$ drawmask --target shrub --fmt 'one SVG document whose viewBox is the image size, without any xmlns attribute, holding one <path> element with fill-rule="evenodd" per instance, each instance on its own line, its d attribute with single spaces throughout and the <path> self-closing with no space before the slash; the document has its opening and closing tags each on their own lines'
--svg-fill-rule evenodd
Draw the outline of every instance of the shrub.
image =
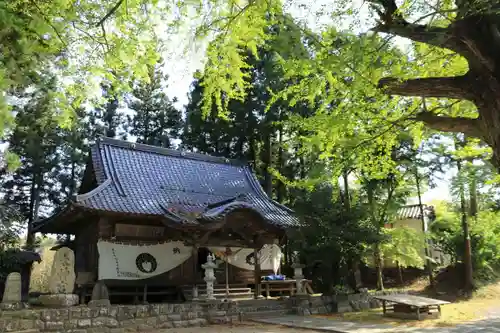
<svg viewBox="0 0 500 333">
<path fill-rule="evenodd" d="M 470 218 L 469 222 L 470 230 L 472 256 L 473 266 L 476 277 L 485 280 L 496 278 L 496 272 L 500 266 L 500 212 L 484 211 L 479 213 L 476 219 Z M 452 257 L 456 261 L 463 261 L 463 257 L 465 250 L 460 214 L 447 212 L 441 216 L 438 211 L 436 222 L 431 226 L 432 238 L 434 243 L 444 252 Z"/>
</svg>

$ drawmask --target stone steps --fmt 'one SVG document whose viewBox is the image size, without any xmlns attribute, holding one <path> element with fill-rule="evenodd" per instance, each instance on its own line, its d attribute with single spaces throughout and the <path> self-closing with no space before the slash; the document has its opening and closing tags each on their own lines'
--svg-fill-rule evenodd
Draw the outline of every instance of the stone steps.
<svg viewBox="0 0 500 333">
<path fill-rule="evenodd" d="M 252 299 L 254 295 L 250 292 L 246 292 L 238 293 L 230 292 L 227 296 L 225 292 L 223 293 L 214 293 L 214 297 L 217 299 L 224 299 L 228 298 L 229 299 L 239 300 Z M 190 293 L 184 293 L 184 297 L 188 300 L 192 300 L 192 294 Z M 205 298 L 206 293 L 199 293 L 198 298 L 201 299 Z"/>
<path fill-rule="evenodd" d="M 233 284 L 229 286 L 229 293 L 230 294 L 226 295 L 226 286 L 221 284 L 214 285 L 214 297 L 217 299 L 250 299 L 253 297 L 252 290 L 244 285 L 238 284 Z M 186 300 L 192 300 L 193 296 L 192 291 L 193 293 L 192 286 L 183 286 L 182 291 Z M 203 298 L 206 294 L 206 285 L 197 285 L 199 298 Z"/>
<path fill-rule="evenodd" d="M 243 287 L 237 286 L 229 286 L 228 290 L 243 291 L 247 291 L 252 289 L 245 286 Z M 214 288 L 214 292 L 217 291 L 224 291 L 225 293 L 226 287 L 224 286 L 215 286 Z M 183 287 L 182 290 L 188 291 L 192 291 L 194 289 L 191 287 Z M 198 287 L 197 289 L 202 291 L 206 291 L 208 289 L 205 287 Z"/>
<path fill-rule="evenodd" d="M 229 287 L 232 288 L 247 288 L 247 285 L 238 283 L 239 284 L 229 284 Z M 214 289 L 225 289 L 226 285 L 224 284 L 214 284 Z M 201 284 L 197 284 L 198 289 L 206 289 L 206 284 L 204 283 L 199 283 Z M 183 285 L 182 288 L 185 289 L 192 289 L 193 285 Z"/>
</svg>

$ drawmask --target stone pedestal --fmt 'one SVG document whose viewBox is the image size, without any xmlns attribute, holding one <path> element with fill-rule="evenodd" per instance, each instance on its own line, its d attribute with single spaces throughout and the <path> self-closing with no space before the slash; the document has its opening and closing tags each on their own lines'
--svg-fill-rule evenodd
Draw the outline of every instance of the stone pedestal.
<svg viewBox="0 0 500 333">
<path fill-rule="evenodd" d="M 67 247 L 62 247 L 56 251 L 51 270 L 51 273 L 49 283 L 49 289 L 50 295 L 40 295 L 39 300 L 44 306 L 51 307 L 68 307 L 76 305 L 79 303 L 79 296 L 71 293 L 73 293 L 76 277 L 74 270 L 74 262 L 75 260 L 73 251 Z"/>
<path fill-rule="evenodd" d="M 293 277 L 296 282 L 296 287 L 298 296 L 299 295 L 304 295 L 305 293 L 302 282 L 303 278 L 304 280 L 303 271 L 304 265 L 299 263 L 295 263 L 291 266 L 294 270 L 294 277 Z"/>
<path fill-rule="evenodd" d="M 98 281 L 94 286 L 92 291 L 91 300 L 88 305 L 90 307 L 97 307 L 110 306 L 109 293 L 108 289 L 104 282 L 100 281 Z"/>
<path fill-rule="evenodd" d="M 75 294 L 52 294 L 48 295 L 43 295 L 39 296 L 39 300 L 42 304 L 43 305 L 49 307 L 70 307 L 78 304 L 79 302 L 79 296 Z"/>
<path fill-rule="evenodd" d="M 217 266 L 214 262 L 215 259 L 213 255 L 209 254 L 207 257 L 207 261 L 206 263 L 202 265 L 202 267 L 205 271 L 205 275 L 204 280 L 205 281 L 207 286 L 206 289 L 206 299 L 209 300 L 215 300 L 214 291 L 214 283 L 216 280 L 214 273 L 214 270 Z"/>
</svg>

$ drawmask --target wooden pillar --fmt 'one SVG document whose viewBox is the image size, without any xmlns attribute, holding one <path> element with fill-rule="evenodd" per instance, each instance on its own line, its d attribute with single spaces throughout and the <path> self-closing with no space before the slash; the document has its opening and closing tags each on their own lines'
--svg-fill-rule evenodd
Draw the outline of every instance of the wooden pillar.
<svg viewBox="0 0 500 333">
<path fill-rule="evenodd" d="M 255 267 L 254 274 L 254 281 L 255 285 L 254 294 L 254 298 L 257 299 L 262 297 L 261 286 L 261 270 L 259 248 L 254 248 Z"/>
<path fill-rule="evenodd" d="M 199 298 L 197 284 L 199 276 L 198 267 L 198 256 L 199 246 L 196 242 L 195 244 L 193 244 L 192 252 L 193 260 L 193 288 L 192 293 L 193 299 Z"/>
</svg>

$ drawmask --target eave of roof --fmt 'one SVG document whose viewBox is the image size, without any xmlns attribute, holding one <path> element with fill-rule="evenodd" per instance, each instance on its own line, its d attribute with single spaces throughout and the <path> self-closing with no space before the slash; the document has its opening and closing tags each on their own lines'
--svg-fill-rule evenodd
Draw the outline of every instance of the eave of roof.
<svg viewBox="0 0 500 333">
<path fill-rule="evenodd" d="M 397 210 L 396 217 L 397 220 L 412 219 L 422 219 L 420 207 L 419 203 L 414 205 L 406 205 L 401 207 Z M 423 204 L 422 207 L 424 211 L 424 215 L 427 217 L 431 217 L 434 213 L 434 207 Z"/>
</svg>

